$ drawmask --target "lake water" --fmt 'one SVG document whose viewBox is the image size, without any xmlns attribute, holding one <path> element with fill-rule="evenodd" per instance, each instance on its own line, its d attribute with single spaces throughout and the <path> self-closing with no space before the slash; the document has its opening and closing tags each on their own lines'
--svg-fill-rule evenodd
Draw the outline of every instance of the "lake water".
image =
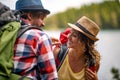
<svg viewBox="0 0 120 80">
<path fill-rule="evenodd" d="M 119 63 L 120 59 L 120 31 L 118 30 L 112 31 L 114 30 L 104 30 L 106 31 L 101 31 L 98 36 L 99 40 L 100 39 L 97 43 L 96 41 L 97 46 L 96 47 L 99 52 L 100 52 L 101 56 L 101 61 L 100 68 L 98 74 L 99 80 L 113 80 L 112 77 L 113 77 L 111 72 L 111 68 L 114 67 L 118 69 L 119 69 L 119 73 L 120 71 L 120 61 Z M 53 36 L 59 38 L 59 35 L 60 31 L 47 31 L 47 33 L 51 36 Z"/>
</svg>

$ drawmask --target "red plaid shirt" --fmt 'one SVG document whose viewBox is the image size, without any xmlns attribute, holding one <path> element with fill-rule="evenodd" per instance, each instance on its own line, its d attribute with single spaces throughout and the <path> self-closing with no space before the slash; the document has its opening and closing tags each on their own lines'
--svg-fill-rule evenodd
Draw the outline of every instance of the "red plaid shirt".
<svg viewBox="0 0 120 80">
<path fill-rule="evenodd" d="M 57 74 L 54 58 L 52 50 L 52 44 L 50 39 L 46 34 L 46 33 L 37 29 L 31 29 L 27 31 L 26 31 L 21 37 L 17 39 L 15 44 L 14 51 L 15 52 L 14 57 L 14 68 L 13 72 L 17 74 L 24 75 L 27 71 L 31 70 L 34 66 L 38 65 L 39 67 L 38 71 L 39 71 L 41 76 L 41 80 L 56 80 L 58 76 L 57 75 Z M 34 70 L 32 71 L 26 76 L 34 80 L 37 80 L 36 75 L 37 77 L 36 70 Z"/>
</svg>

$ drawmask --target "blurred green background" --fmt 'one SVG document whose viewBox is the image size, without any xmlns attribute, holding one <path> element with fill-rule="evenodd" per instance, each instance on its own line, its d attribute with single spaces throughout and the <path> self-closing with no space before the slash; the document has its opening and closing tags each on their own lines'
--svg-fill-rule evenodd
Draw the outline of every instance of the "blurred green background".
<svg viewBox="0 0 120 80">
<path fill-rule="evenodd" d="M 71 23 L 75 23 L 80 17 L 85 16 L 89 17 L 90 18 L 96 22 L 101 28 L 102 29 L 113 29 L 111 30 L 116 29 L 120 29 L 120 5 L 119 0 L 107 0 L 109 1 L 103 0 L 103 2 L 99 3 L 93 3 L 88 5 L 84 5 L 78 8 L 70 8 L 63 12 L 57 13 L 48 17 L 45 21 L 46 22 L 46 26 L 49 26 L 44 28 L 48 30 L 50 30 L 52 29 L 53 30 L 63 29 L 67 27 L 67 23 L 69 22 Z"/>
</svg>

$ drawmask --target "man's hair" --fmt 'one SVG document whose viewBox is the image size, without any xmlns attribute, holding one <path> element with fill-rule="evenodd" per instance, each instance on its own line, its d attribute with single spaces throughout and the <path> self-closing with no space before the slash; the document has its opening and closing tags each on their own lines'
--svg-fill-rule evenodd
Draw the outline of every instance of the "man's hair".
<svg viewBox="0 0 120 80">
<path fill-rule="evenodd" d="M 47 14 L 42 13 L 44 12 L 38 11 L 34 12 L 30 11 L 25 11 L 23 12 L 22 10 L 21 14 L 21 18 L 28 19 L 28 18 L 27 14 L 30 13 L 31 13 L 33 17 L 36 17 L 45 16 L 46 18 Z"/>
</svg>

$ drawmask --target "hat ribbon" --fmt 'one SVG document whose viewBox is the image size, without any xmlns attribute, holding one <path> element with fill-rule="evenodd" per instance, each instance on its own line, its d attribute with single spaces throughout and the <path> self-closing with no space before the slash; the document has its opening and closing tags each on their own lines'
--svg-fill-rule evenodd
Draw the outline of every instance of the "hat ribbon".
<svg viewBox="0 0 120 80">
<path fill-rule="evenodd" d="M 33 6 L 28 6 L 20 7 L 24 9 L 25 8 L 26 9 L 27 8 L 31 8 L 29 9 L 34 8 L 38 9 L 36 8 L 40 9 L 44 9 L 43 6 L 35 5 L 31 5 Z"/>
<path fill-rule="evenodd" d="M 86 33 L 90 35 L 96 37 L 92 34 L 81 25 L 78 23 L 76 23 L 74 24 Z"/>
</svg>

